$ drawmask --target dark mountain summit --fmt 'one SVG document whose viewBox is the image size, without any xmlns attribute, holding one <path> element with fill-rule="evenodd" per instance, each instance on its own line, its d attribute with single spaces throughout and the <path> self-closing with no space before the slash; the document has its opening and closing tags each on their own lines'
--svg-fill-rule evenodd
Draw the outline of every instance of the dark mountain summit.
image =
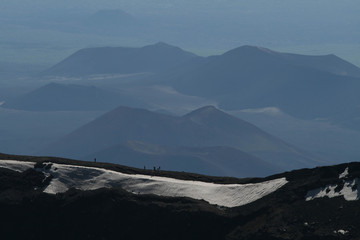
<svg viewBox="0 0 360 240">
<path fill-rule="evenodd" d="M 318 165 L 319 163 L 301 151 L 272 136 L 251 124 L 220 111 L 213 107 L 204 107 L 194 111 L 182 117 L 171 116 L 153 112 L 147 110 L 122 107 L 120 107 L 112 111 L 87 124 L 47 147 L 41 154 L 70 157 L 78 158 L 89 155 L 128 141 L 137 141 L 152 144 L 157 144 L 171 146 L 198 147 L 207 147 L 224 146 L 236 148 L 249 154 L 257 156 L 269 163 L 284 169 L 291 169 L 301 167 Z"/>
<path fill-rule="evenodd" d="M 177 47 L 169 45 L 165 43 L 160 42 L 153 45 L 150 45 L 139 48 L 113 47 L 91 48 L 83 49 L 78 51 L 61 62 L 44 72 L 45 75 L 76 75 L 107 74 L 123 74 L 147 72 L 152 72 L 154 73 L 163 72 L 182 64 L 189 60 L 197 57 L 196 55 L 185 51 Z"/>
</svg>

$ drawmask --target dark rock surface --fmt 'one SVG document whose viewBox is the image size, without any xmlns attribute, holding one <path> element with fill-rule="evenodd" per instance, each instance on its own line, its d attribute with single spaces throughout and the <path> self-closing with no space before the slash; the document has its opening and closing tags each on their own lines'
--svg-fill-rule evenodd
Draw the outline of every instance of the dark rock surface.
<svg viewBox="0 0 360 240">
<path fill-rule="evenodd" d="M 350 173 L 343 179 L 350 180 L 360 177 L 360 163 L 349 163 L 340 165 L 310 169 L 303 169 L 276 175 L 261 179 L 242 179 L 222 178 L 177 172 L 159 172 L 160 175 L 184 179 L 206 179 L 211 182 L 241 183 L 249 183 L 285 177 L 289 182 L 279 190 L 261 199 L 241 207 L 227 208 L 211 205 L 204 201 L 174 197 L 163 197 L 152 195 L 135 195 L 120 189 L 100 189 L 93 191 L 83 191 L 71 189 L 62 194 L 49 195 L 42 192 L 42 188 L 47 185 L 43 173 L 32 169 L 20 173 L 0 168 L 0 231 L 5 239 L 229 239 L 360 239 L 360 225 L 358 219 L 360 215 L 360 201 L 346 201 L 342 196 L 331 198 L 319 198 L 309 201 L 304 201 L 308 191 L 331 184 L 340 184 L 344 181 L 338 177 L 347 167 Z M 83 162 L 58 158 L 15 156 L 0 154 L 0 159 L 14 159 L 38 162 L 37 168 L 49 166 L 43 161 L 69 164 L 100 167 L 130 173 L 147 173 L 147 171 L 113 164 Z"/>
</svg>

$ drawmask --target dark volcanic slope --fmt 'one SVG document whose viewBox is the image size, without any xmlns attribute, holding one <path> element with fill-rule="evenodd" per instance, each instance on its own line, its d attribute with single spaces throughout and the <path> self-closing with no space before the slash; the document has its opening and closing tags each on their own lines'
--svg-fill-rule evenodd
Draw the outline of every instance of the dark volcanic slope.
<svg viewBox="0 0 360 240">
<path fill-rule="evenodd" d="M 270 135 L 253 125 L 244 121 L 227 114 L 213 107 L 204 107 L 194 111 L 182 117 L 176 117 L 148 111 L 146 110 L 123 107 L 120 107 L 89 123 L 78 129 L 53 144 L 40 153 L 43 155 L 63 156 L 76 158 L 86 156 L 124 142 L 129 141 L 138 141 L 147 143 L 174 146 L 200 147 L 221 146 L 225 146 L 232 147 L 253 155 L 259 155 L 264 160 L 285 169 L 290 169 L 318 165 L 318 162 L 312 159 L 305 154 L 280 140 Z"/>
<path fill-rule="evenodd" d="M 26 94 L 20 97 L 4 103 L 2 107 L 13 109 L 18 109 L 30 111 L 64 111 L 99 110 L 109 110 L 114 108 L 121 104 L 122 105 L 129 105 L 138 104 L 136 100 L 131 100 L 131 96 L 122 96 L 120 93 L 108 91 L 94 86 L 87 86 L 72 84 L 68 84 L 50 83 Z"/>
<path fill-rule="evenodd" d="M 277 53 L 266 49 L 248 46 L 244 46 L 232 50 L 221 55 L 210 57 L 201 65 L 172 76 L 167 79 L 171 79 L 170 84 L 180 91 L 187 94 L 209 97 L 218 100 L 222 106 L 229 109 L 257 108 L 275 106 L 294 116 L 304 118 L 335 117 L 346 112 L 359 112 L 360 96 L 357 92 L 360 88 L 360 79 L 352 76 L 359 76 L 359 68 L 331 55 L 319 57 Z"/>
<path fill-rule="evenodd" d="M 359 181 L 360 173 L 360 167 L 359 163 L 350 163 L 334 166 L 300 170 L 282 174 L 273 177 L 285 176 L 289 183 L 273 194 L 249 205 L 242 207 L 242 210 L 248 213 L 252 212 L 253 219 L 238 227 L 230 234 L 228 239 L 339 239 L 359 239 L 360 233 L 358 224 L 355 219 L 360 215 L 359 206 L 360 189 L 358 184 L 351 184 Z M 335 193 L 340 195 L 332 198 L 326 197 L 322 197 L 307 201 L 305 200 L 309 192 L 319 188 L 328 193 L 330 192 L 330 187 L 334 188 Z M 343 195 L 347 186 L 349 192 L 355 194 L 356 200 L 345 200 Z M 349 173 L 341 177 L 347 169 Z"/>
<path fill-rule="evenodd" d="M 163 43 L 159 43 L 139 48 L 114 47 L 92 48 L 84 49 L 80 50 L 43 73 L 46 75 L 79 75 L 102 74 L 112 74 L 116 73 L 121 74 L 148 72 L 163 72 L 194 58 L 201 58 L 194 54 L 182 50 L 182 49 Z"/>
<path fill-rule="evenodd" d="M 202 239 L 231 240 L 235 239 L 254 240 L 266 239 L 279 240 L 291 239 L 298 240 L 318 239 L 322 240 L 349 239 L 360 239 L 360 224 L 357 220 L 360 214 L 360 200 L 348 201 L 342 196 L 345 188 L 354 182 L 358 182 L 360 177 L 360 163 L 349 163 L 335 166 L 298 170 L 272 176 L 262 179 L 252 179 L 244 180 L 238 179 L 226 180 L 230 183 L 257 182 L 285 177 L 288 183 L 277 191 L 245 206 L 233 208 L 220 208 L 201 201 L 185 198 L 132 194 L 121 189 L 100 189 L 93 191 L 83 191 L 72 189 L 62 194 L 50 195 L 41 192 L 48 183 L 41 169 L 43 165 L 37 164 L 36 170 L 30 169 L 22 173 L 0 168 L 0 231 L 5 239 L 78 239 Z M 19 159 L 29 161 L 43 161 L 101 167 L 110 167 L 126 170 L 131 168 L 100 163 L 78 162 L 65 159 L 41 158 L 0 154 L 1 159 Z M 325 192 L 336 191 L 340 196 L 331 198 L 325 197 L 306 201 L 309 191 L 319 188 L 327 189 L 329 185 L 333 189 Z M 350 191 L 359 199 L 360 186 L 354 185 Z M 187 179 L 187 173 L 168 172 L 178 178 Z M 219 182 L 220 178 L 208 177 L 208 181 Z M 147 171 L 132 169 L 138 173 Z"/>
</svg>

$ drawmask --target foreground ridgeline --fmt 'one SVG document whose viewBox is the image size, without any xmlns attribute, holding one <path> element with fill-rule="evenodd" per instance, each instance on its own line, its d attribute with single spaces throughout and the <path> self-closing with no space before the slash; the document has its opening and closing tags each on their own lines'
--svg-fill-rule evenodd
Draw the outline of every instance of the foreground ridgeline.
<svg viewBox="0 0 360 240">
<path fill-rule="evenodd" d="M 0 203 L 1 219 L 0 230 L 5 239 L 48 239 L 50 235 L 52 239 L 356 239 L 360 234 L 360 226 L 356 220 L 360 213 L 359 202 L 359 191 L 360 163 L 350 163 L 334 166 L 297 170 L 264 178 L 252 178 L 242 179 L 223 177 L 214 177 L 183 172 L 173 172 L 157 169 L 145 170 L 113 164 L 78 161 L 58 158 L 18 156 L 0 154 Z"/>
</svg>

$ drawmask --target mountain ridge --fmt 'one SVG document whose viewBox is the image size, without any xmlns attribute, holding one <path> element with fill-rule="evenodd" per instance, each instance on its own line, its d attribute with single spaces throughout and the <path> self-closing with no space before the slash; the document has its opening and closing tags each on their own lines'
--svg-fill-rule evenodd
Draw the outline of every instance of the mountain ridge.
<svg viewBox="0 0 360 240">
<path fill-rule="evenodd" d="M 79 50 L 54 66 L 43 72 L 43 75 L 64 75 L 81 76 L 97 74 L 123 74 L 147 72 L 162 72 L 175 67 L 193 58 L 201 58 L 194 54 L 183 50 L 179 48 L 162 42 L 159 42 L 154 44 L 138 48 L 134 47 L 110 47 L 88 48 Z"/>
<path fill-rule="evenodd" d="M 360 68 L 343 59 L 339 57 L 334 54 L 318 55 L 307 55 L 303 54 L 287 53 L 275 51 L 267 48 L 256 46 L 249 45 L 245 45 L 228 51 L 223 54 L 224 56 L 229 55 L 247 55 L 249 56 L 262 54 L 263 56 L 274 57 L 278 58 L 280 60 L 288 62 L 289 64 L 293 64 L 304 67 L 311 68 L 339 75 L 354 77 L 360 77 Z"/>
<path fill-rule="evenodd" d="M 360 102 L 360 98 L 354 89 L 358 89 L 360 85 L 358 74 L 360 69 L 353 65 L 337 58 L 326 56 L 307 56 L 292 54 L 287 54 L 265 51 L 256 47 L 245 46 L 231 50 L 221 55 L 209 57 L 203 62 L 182 72 L 164 77 L 163 84 L 168 84 L 181 93 L 214 99 L 222 109 L 235 110 L 254 108 L 276 107 L 295 117 L 305 119 L 328 118 L 336 120 L 339 115 L 349 115 L 349 111 L 354 113 L 359 110 L 355 107 Z M 352 70 L 354 74 L 343 75 L 343 73 Z M 340 106 L 335 108 L 331 106 Z"/>
<path fill-rule="evenodd" d="M 218 110 L 213 110 L 213 107 L 206 107 L 181 117 L 172 116 L 153 112 L 147 110 L 123 107 L 119 107 L 78 129 L 56 142 L 51 144 L 47 148 L 40 152 L 43 155 L 53 155 L 62 156 L 81 157 L 89 155 L 97 151 L 128 141 L 138 141 L 151 144 L 156 144 L 172 146 L 193 147 L 226 146 L 236 148 L 252 155 L 261 155 L 261 159 L 274 163 L 276 158 L 276 164 L 286 169 L 290 166 L 310 166 L 317 161 L 291 146 L 280 140 L 266 133 L 255 126 Z M 212 109 L 216 116 L 209 116 L 203 115 L 204 110 Z"/>
</svg>

